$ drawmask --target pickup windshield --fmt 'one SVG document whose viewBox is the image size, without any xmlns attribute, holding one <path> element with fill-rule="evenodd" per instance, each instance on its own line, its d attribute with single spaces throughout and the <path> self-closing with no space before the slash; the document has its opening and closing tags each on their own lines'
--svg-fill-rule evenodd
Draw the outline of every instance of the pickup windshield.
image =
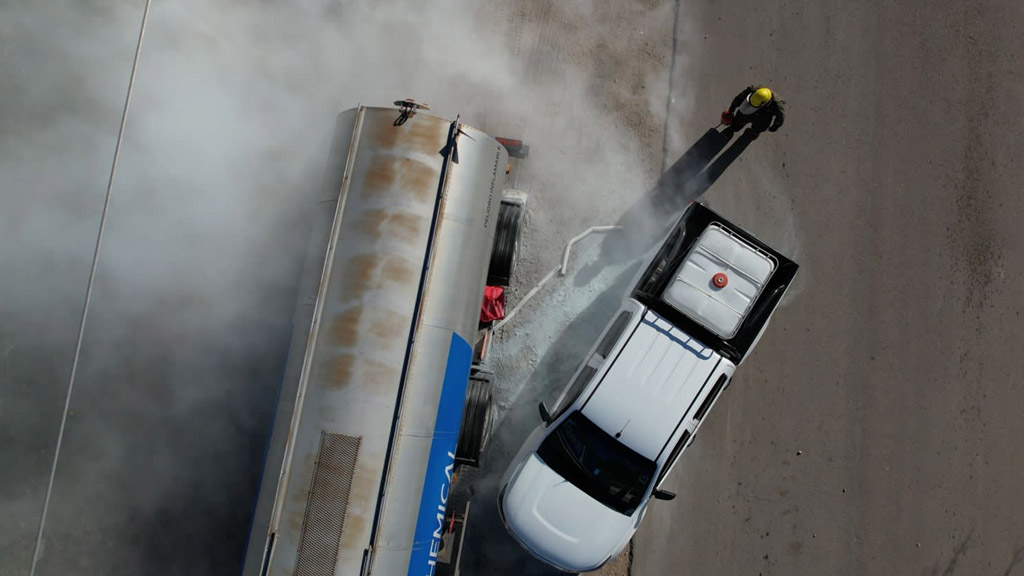
<svg viewBox="0 0 1024 576">
<path fill-rule="evenodd" d="M 656 467 L 655 463 L 645 458 L 619 442 L 588 419 L 577 410 L 567 418 L 546 438 L 537 451 L 537 455 L 555 472 L 597 501 L 622 514 L 631 515 L 635 511 L 650 483 Z"/>
</svg>

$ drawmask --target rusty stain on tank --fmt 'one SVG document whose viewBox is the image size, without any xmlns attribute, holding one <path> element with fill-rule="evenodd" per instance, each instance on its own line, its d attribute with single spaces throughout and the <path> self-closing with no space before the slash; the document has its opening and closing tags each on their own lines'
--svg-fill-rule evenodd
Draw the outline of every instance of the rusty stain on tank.
<svg viewBox="0 0 1024 576">
<path fill-rule="evenodd" d="M 377 238 L 384 237 L 389 237 L 406 244 L 417 242 L 420 238 L 422 226 L 426 221 L 426 217 L 405 212 L 397 212 L 381 209 L 374 209 L 364 213 L 358 222 L 358 226 L 361 232 L 368 236 Z"/>
<path fill-rule="evenodd" d="M 373 512 L 373 508 L 369 503 L 374 501 L 373 496 L 376 492 L 381 472 L 381 465 L 382 457 L 378 453 L 377 458 L 373 458 L 373 468 L 367 465 L 368 458 L 360 456 L 357 460 L 355 472 L 351 486 L 349 500 L 350 504 L 347 510 L 341 540 L 341 548 L 361 551 L 368 518 Z M 363 502 L 367 503 L 366 509 L 358 504 Z"/>
<path fill-rule="evenodd" d="M 381 277 L 388 281 L 400 284 L 407 284 L 416 281 L 416 271 L 409 260 L 395 255 L 390 255 L 382 260 Z"/>
<path fill-rule="evenodd" d="M 398 158 L 392 156 L 380 154 L 376 154 L 370 160 L 370 164 L 367 170 L 364 181 L 362 186 L 358 188 L 363 196 L 371 196 L 382 190 L 389 190 L 393 188 L 399 172 Z"/>
<path fill-rule="evenodd" d="M 388 227 L 390 232 L 400 239 L 407 242 L 413 242 L 420 236 L 422 224 L 426 224 L 428 221 L 427 215 L 418 215 L 402 212 L 392 214 L 388 222 Z"/>
<path fill-rule="evenodd" d="M 386 114 L 368 115 L 364 121 L 363 133 L 370 135 L 372 144 L 378 148 L 390 149 L 395 146 L 401 137 L 401 148 L 427 154 L 438 154 L 445 144 L 450 123 L 442 119 L 425 115 L 417 115 L 412 117 L 402 126 L 394 126 L 392 121 L 399 116 L 396 109 L 393 117 Z"/>
<path fill-rule="evenodd" d="M 325 382 L 325 388 L 329 390 L 341 390 L 353 382 L 353 376 L 357 376 L 359 385 L 363 387 L 393 387 L 396 391 L 400 374 L 399 366 L 384 363 L 367 356 L 359 356 L 347 352 L 334 355 L 328 362 L 328 377 Z"/>
<path fill-rule="evenodd" d="M 363 293 L 373 288 L 373 282 L 376 270 L 380 264 L 380 256 L 373 254 L 362 254 L 350 257 L 344 264 L 341 272 L 342 288 L 342 297 L 347 300 L 361 297 Z"/>
<path fill-rule="evenodd" d="M 332 318 L 330 322 L 328 335 L 330 343 L 341 347 L 350 348 L 354 347 L 359 340 L 359 326 L 363 312 L 363 306 L 354 306 L 343 311 Z"/>
<path fill-rule="evenodd" d="M 440 179 L 440 166 L 433 166 L 412 158 L 381 154 L 376 154 L 371 157 L 362 185 L 357 188 L 363 197 L 374 197 L 383 192 L 397 189 L 423 203 L 429 203 L 436 194 Z"/>
<path fill-rule="evenodd" d="M 344 544 L 346 532 L 348 534 L 357 535 L 362 533 L 365 529 L 366 519 L 365 515 L 359 514 L 352 514 L 347 509 L 343 526 L 342 541 Z"/>
<path fill-rule="evenodd" d="M 382 236 L 384 231 L 383 226 L 390 214 L 388 210 L 376 209 L 374 210 L 368 210 L 359 217 L 356 224 L 359 230 L 365 235 L 377 238 Z"/>
<path fill-rule="evenodd" d="M 393 388 L 397 392 L 400 376 L 400 365 L 396 366 L 380 362 L 371 358 L 362 358 L 360 379 L 362 384 L 374 387 L 383 387 L 387 389 Z"/>
<path fill-rule="evenodd" d="M 382 309 L 376 312 L 368 330 L 368 334 L 374 338 L 381 341 L 379 345 L 383 345 L 401 337 L 407 336 L 410 328 L 411 317 L 400 313 L 390 309 Z"/>
<path fill-rule="evenodd" d="M 361 299 L 368 291 L 384 289 L 387 283 L 394 283 L 406 286 L 414 286 L 418 280 L 419 269 L 415 266 L 411 260 L 400 255 L 383 253 L 385 254 L 361 254 L 350 257 L 341 264 L 340 279 L 342 284 L 338 299 L 343 303 Z"/>
<path fill-rule="evenodd" d="M 440 184 L 440 169 L 411 159 L 404 159 L 399 174 L 399 183 L 403 191 L 410 193 L 420 202 L 432 204 Z"/>
<path fill-rule="evenodd" d="M 328 370 L 328 376 L 325 383 L 325 388 L 336 390 L 346 387 L 351 381 L 355 359 L 355 355 L 350 353 L 344 353 L 333 356 L 329 361 Z"/>
</svg>

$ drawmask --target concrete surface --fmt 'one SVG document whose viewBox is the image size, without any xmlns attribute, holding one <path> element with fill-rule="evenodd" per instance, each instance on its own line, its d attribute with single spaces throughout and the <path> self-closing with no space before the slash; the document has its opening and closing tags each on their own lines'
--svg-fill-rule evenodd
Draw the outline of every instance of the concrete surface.
<svg viewBox="0 0 1024 576">
<path fill-rule="evenodd" d="M 788 105 L 784 129 L 758 139 L 710 190 L 710 203 L 794 255 L 802 265 L 799 285 L 700 433 L 672 480 L 678 500 L 655 506 L 637 538 L 633 574 L 893 574 L 1020 574 L 1024 537 L 1020 490 L 1024 476 L 1021 314 L 1024 198 L 1020 193 L 1022 71 L 1024 6 L 1012 1 L 914 3 L 778 2 L 752 4 L 739 13 L 720 3 L 701 2 L 691 29 L 705 44 L 704 57 L 692 77 L 706 119 L 741 86 L 758 81 L 775 87 Z M 678 119 L 694 129 L 702 125 L 699 116 Z"/>
<path fill-rule="evenodd" d="M 1024 482 L 1021 327 L 1021 123 L 1024 6 L 1007 0 L 970 3 L 808 3 L 774 0 L 737 8 L 711 2 L 679 3 L 652 1 L 621 3 L 522 1 L 484 8 L 449 0 L 424 13 L 416 3 L 342 4 L 311 0 L 293 4 L 154 3 L 97 292 L 37 574 L 225 574 L 238 567 L 279 372 L 287 346 L 306 206 L 318 180 L 335 111 L 413 95 L 491 132 L 527 139 L 534 153 L 515 184 L 532 195 L 517 297 L 557 263 L 563 242 L 584 227 L 636 216 L 647 237 L 708 183 L 708 203 L 802 263 L 799 278 L 754 355 L 744 365 L 671 478 L 676 501 L 654 503 L 629 553 L 605 574 L 1015 574 L 1024 546 L 1019 488 Z M 0 576 L 27 575 L 63 399 L 95 230 L 143 2 L 8 2 L 0 14 L 0 485 Z M 552 400 L 625 289 L 636 263 L 595 240 L 582 245 L 571 275 L 547 289 L 495 342 L 502 418 L 483 471 L 463 486 L 492 502 L 497 478 L 536 419 L 536 401 Z M 788 103 L 785 128 L 746 143 L 710 178 L 675 160 L 703 137 L 734 93 L 751 82 L 770 83 Z M 471 529 L 486 535 L 466 559 L 472 574 L 550 574 L 505 535 L 489 506 L 475 506 Z M 681 195 L 659 194 L 653 211 L 642 195 L 673 164 Z"/>
</svg>

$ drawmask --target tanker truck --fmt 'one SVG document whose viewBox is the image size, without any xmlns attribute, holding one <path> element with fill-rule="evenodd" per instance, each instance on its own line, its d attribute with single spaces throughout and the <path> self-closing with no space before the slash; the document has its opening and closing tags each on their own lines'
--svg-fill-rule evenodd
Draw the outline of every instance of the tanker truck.
<svg viewBox="0 0 1024 576">
<path fill-rule="evenodd" d="M 496 138 L 466 124 L 427 113 L 427 106 L 406 99 L 391 107 L 358 107 L 338 115 L 324 186 L 311 236 L 275 418 L 267 447 L 242 570 L 243 576 L 374 575 L 429 575 L 455 572 L 467 508 L 454 509 L 449 500 L 459 467 L 476 465 L 490 433 L 491 376 L 485 364 L 487 326 L 479 322 L 485 285 L 507 284 L 513 272 L 526 201 L 524 194 L 504 189 L 510 170 L 529 153 L 522 141 Z"/>
</svg>

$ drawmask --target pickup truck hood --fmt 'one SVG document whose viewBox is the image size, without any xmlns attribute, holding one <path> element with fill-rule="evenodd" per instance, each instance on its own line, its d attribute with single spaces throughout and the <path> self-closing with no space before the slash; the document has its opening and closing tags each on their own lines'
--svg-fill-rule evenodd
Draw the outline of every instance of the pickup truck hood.
<svg viewBox="0 0 1024 576">
<path fill-rule="evenodd" d="M 634 519 L 619 513 L 601 504 L 551 470 L 535 453 L 530 453 L 518 475 L 513 476 L 504 493 L 502 504 L 507 528 L 520 543 L 538 557 L 555 566 L 568 571 L 586 571 L 595 569 L 621 550 L 635 530 Z"/>
</svg>

